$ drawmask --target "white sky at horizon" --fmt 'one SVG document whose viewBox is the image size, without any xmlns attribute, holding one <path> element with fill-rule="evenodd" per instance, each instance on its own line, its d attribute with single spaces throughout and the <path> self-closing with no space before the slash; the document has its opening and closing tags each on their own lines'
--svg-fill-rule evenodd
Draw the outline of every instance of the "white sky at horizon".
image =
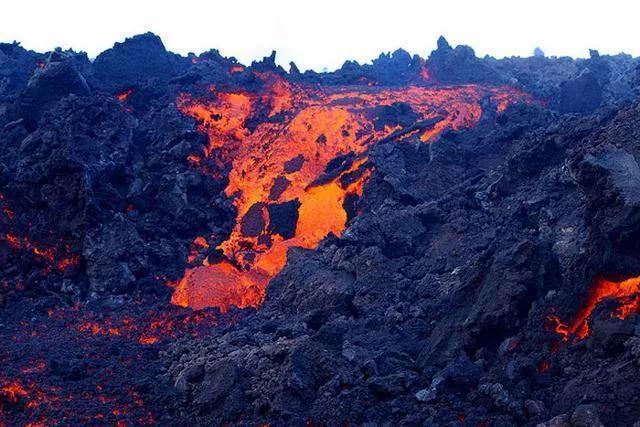
<svg viewBox="0 0 640 427">
<path fill-rule="evenodd" d="M 111 0 L 96 2 L 73 0 L 40 0 L 22 1 L 4 0 L 0 4 L 0 42 L 19 41 L 26 48 L 43 52 L 58 46 L 86 52 L 93 58 L 126 37 L 149 31 L 159 34 L 168 50 L 185 55 L 189 52 L 199 53 L 213 48 L 246 64 L 277 51 L 277 62 L 287 68 L 292 59 L 301 70 L 337 69 L 348 59 L 367 63 L 380 54 L 402 48 L 425 57 L 434 49 L 439 35 L 444 35 L 452 45 L 467 44 L 474 48 L 478 56 L 530 56 L 537 46 L 548 55 L 586 57 L 590 48 L 598 49 L 601 54 L 629 53 L 640 56 L 640 26 L 636 23 L 640 4 L 632 1 L 610 0 L 606 2 L 591 0 L 442 0 L 438 1 L 418 0 L 323 0 L 311 2 L 297 0 L 185 0 L 181 1 L 147 0 Z"/>
</svg>

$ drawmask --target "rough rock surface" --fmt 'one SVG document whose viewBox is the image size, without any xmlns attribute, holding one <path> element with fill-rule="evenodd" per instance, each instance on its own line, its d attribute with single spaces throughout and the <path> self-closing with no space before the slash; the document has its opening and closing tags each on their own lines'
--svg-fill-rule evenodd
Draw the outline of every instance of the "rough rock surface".
<svg viewBox="0 0 640 427">
<path fill-rule="evenodd" d="M 571 416 L 555 418 L 543 425 L 597 425 L 600 411 L 621 421 L 639 417 L 628 400 L 636 386 L 622 379 L 636 376 L 638 367 L 630 350 L 611 351 L 611 338 L 633 339 L 634 330 L 593 322 L 594 335 L 585 342 L 551 350 L 554 334 L 544 329 L 545 315 L 554 308 L 574 313 L 593 276 L 600 272 L 634 273 L 640 270 L 637 258 L 637 184 L 637 122 L 640 112 L 636 107 L 587 117 L 567 117 L 541 111 L 537 106 L 506 111 L 501 128 L 488 133 L 478 130 L 444 138 L 428 148 L 392 145 L 377 147 L 383 155 L 373 157 L 377 171 L 364 203 L 372 208 L 355 219 L 341 239 L 327 239 L 316 252 L 295 251 L 284 271 L 272 281 L 263 308 L 242 327 L 204 343 L 175 346 L 170 373 L 175 377 L 194 363 L 204 364 L 205 370 L 231 355 L 252 386 L 243 390 L 250 403 L 236 413 L 223 410 L 206 415 L 207 419 L 270 421 L 282 424 L 344 420 L 361 423 L 392 419 L 394 423 L 440 425 L 454 422 L 460 413 L 472 424 L 490 421 L 498 425 L 534 425 L 573 409 L 582 402 L 599 403 L 586 409 L 579 405 Z M 429 155 L 440 144 L 456 144 L 460 150 L 448 152 L 443 160 Z M 197 396 L 203 386 L 194 382 L 190 391 Z M 527 129 L 516 131 L 526 121 Z"/>
<path fill-rule="evenodd" d="M 130 38 L 121 43 L 116 43 L 114 47 L 100 54 L 93 63 L 96 84 L 112 90 L 146 83 L 150 79 L 158 79 L 165 82 L 185 69 L 186 60 L 172 53 L 167 52 L 160 38 L 152 33 L 147 33 Z"/>
<path fill-rule="evenodd" d="M 0 44 L 0 233 L 0 279 L 4 284 L 0 292 L 0 322 L 14 330 L 25 319 L 55 323 L 51 309 L 87 303 L 105 316 L 126 310 L 126 302 L 137 301 L 144 309 L 169 310 L 167 280 L 179 279 L 187 263 L 189 245 L 198 235 L 216 236 L 207 243 L 214 249 L 232 229 L 235 212 L 225 193 L 225 170 L 212 168 L 208 174 L 191 167 L 185 158 L 208 142 L 196 123 L 179 112 L 175 103 L 181 91 L 206 92 L 211 84 L 250 88 L 260 85 L 253 72 L 272 73 L 299 84 L 400 86 L 416 84 L 509 84 L 543 99 L 545 103 L 520 104 L 483 116 L 476 128 L 445 132 L 430 144 L 389 139 L 376 142 L 368 154 L 374 171 L 342 237 L 328 236 L 316 250 L 291 249 L 286 267 L 270 282 L 264 303 L 259 310 L 232 311 L 233 323 L 142 350 L 109 343 L 111 331 L 96 330 L 100 362 L 87 361 L 81 349 L 68 361 L 69 348 L 48 347 L 39 381 L 85 391 L 96 362 L 112 375 L 123 360 L 136 360 L 138 377 L 123 376 L 138 396 L 143 396 L 158 423 L 166 425 L 292 425 L 323 424 L 600 426 L 632 424 L 639 419 L 640 319 L 635 313 L 623 320 L 612 315 L 613 301 L 600 304 L 592 315 L 588 338 L 566 342 L 546 325 L 550 313 L 570 320 L 582 306 L 594 277 L 625 278 L 640 274 L 640 166 L 640 106 L 635 102 L 639 61 L 627 56 L 601 56 L 594 52 L 586 61 L 567 58 L 477 58 L 469 46 L 451 47 L 443 38 L 426 61 L 400 50 L 365 65 L 349 62 L 333 73 L 284 71 L 271 56 L 246 68 L 214 51 L 186 58 L 167 52 L 157 36 L 145 34 L 121 42 L 90 63 L 84 55 L 58 51 L 44 55 L 26 51 L 16 44 Z M 15 251 L 18 234 L 60 248 L 53 258 L 76 255 L 72 268 L 48 268 L 38 251 Z M 379 126 L 413 124 L 416 114 L 405 105 L 395 104 L 378 110 Z M 0 416 L 7 411 L 20 423 L 30 422 L 27 406 L 0 391 Z M 6 333 L 0 339 L 0 363 L 18 351 L 43 352 Z M 286 225 L 297 205 L 270 205 L 284 222 L 270 224 L 282 235 L 292 235 Z M 70 414 L 67 422 L 90 422 Z M 299 168 L 294 158 L 286 167 Z"/>
</svg>

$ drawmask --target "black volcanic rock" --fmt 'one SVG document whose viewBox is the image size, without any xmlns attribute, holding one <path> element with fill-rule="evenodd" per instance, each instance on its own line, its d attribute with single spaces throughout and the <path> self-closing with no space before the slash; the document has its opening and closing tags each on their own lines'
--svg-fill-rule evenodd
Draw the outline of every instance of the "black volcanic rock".
<svg viewBox="0 0 640 427">
<path fill-rule="evenodd" d="M 408 84 L 411 80 L 415 80 L 421 71 L 421 65 L 420 58 L 416 55 L 412 57 L 408 52 L 402 49 L 399 49 L 390 54 L 382 54 L 377 58 L 373 60 L 370 67 L 364 67 L 367 71 L 366 77 L 383 85 L 397 85 Z"/>
<path fill-rule="evenodd" d="M 21 116 L 25 119 L 27 127 L 33 129 L 44 112 L 62 98 L 70 94 L 85 96 L 90 94 L 90 90 L 85 79 L 78 70 L 73 56 L 56 50 L 50 54 L 43 69 L 38 69 L 29 81 L 26 88 L 21 94 L 17 102 L 17 108 Z"/>
<path fill-rule="evenodd" d="M 444 37 L 438 38 L 437 49 L 432 52 L 426 62 L 429 71 L 437 81 L 444 83 L 455 84 L 464 83 L 499 83 L 503 81 L 503 78 L 485 62 L 477 58 L 472 48 L 460 45 L 455 48 L 451 47 Z"/>
<path fill-rule="evenodd" d="M 599 107 L 603 99 L 602 89 L 598 80 L 594 74 L 590 72 L 585 72 L 574 79 L 564 82 L 561 86 L 559 105 L 559 110 L 564 113 L 591 113 Z"/>
<path fill-rule="evenodd" d="M 56 225 L 63 233 L 72 233 L 87 224 L 88 216 L 97 215 L 96 220 L 101 221 L 105 206 L 101 206 L 95 195 L 116 194 L 116 189 L 109 185 L 112 177 L 123 173 L 132 141 L 133 119 L 125 113 L 115 101 L 108 99 L 83 98 L 70 96 L 56 105 L 53 111 L 45 113 L 38 129 L 23 140 L 15 155 L 19 160 L 11 167 L 15 172 L 15 180 L 7 187 L 12 191 L 25 193 L 34 205 L 47 206 L 44 212 L 37 212 L 44 216 L 60 215 Z"/>
<path fill-rule="evenodd" d="M 274 72 L 280 74 L 286 74 L 285 70 L 280 66 L 276 64 L 276 52 L 274 49 L 269 56 L 263 57 L 261 61 L 252 61 L 251 68 L 257 71 L 262 72 Z"/>
<path fill-rule="evenodd" d="M 83 258 L 82 270 L 76 277 L 76 283 L 87 281 L 89 287 L 77 286 L 77 291 L 119 294 L 129 292 L 144 280 L 157 280 L 158 271 L 166 269 L 169 275 L 181 274 L 183 267 L 178 260 L 185 254 L 187 242 L 175 245 L 186 230 L 209 229 L 211 220 L 220 225 L 225 224 L 226 210 L 213 202 L 223 187 L 198 173 L 189 170 L 182 154 L 176 152 L 179 147 L 188 152 L 200 146 L 202 138 L 192 131 L 192 122 L 180 114 L 174 106 L 153 113 L 154 118 L 141 124 L 114 98 L 94 95 L 81 97 L 71 94 L 50 105 L 50 110 L 44 112 L 36 130 L 27 134 L 24 120 L 18 120 L 4 127 L 1 135 L 6 149 L 1 155 L 3 197 L 11 198 L 17 224 L 29 224 L 30 239 L 58 244 L 61 239 L 69 243 L 69 249 Z M 39 291 L 61 285 L 51 274 L 51 282 L 40 280 L 34 290 Z"/>
<path fill-rule="evenodd" d="M 137 231 L 133 222 L 127 220 L 124 215 L 120 215 L 88 232 L 84 244 L 83 256 L 86 260 L 87 266 L 87 275 L 91 289 L 93 292 L 103 293 L 107 290 L 112 293 L 119 294 L 130 292 L 134 286 L 137 278 L 142 276 L 147 272 L 148 264 L 146 257 L 144 243 Z"/>
<path fill-rule="evenodd" d="M 0 102 L 9 100 L 16 95 L 24 88 L 35 69 L 45 65 L 46 55 L 26 50 L 17 43 L 13 43 L 0 43 Z"/>
<path fill-rule="evenodd" d="M 118 90 L 144 83 L 152 78 L 157 78 L 165 81 L 175 76 L 184 69 L 186 61 L 177 55 L 167 52 L 160 38 L 152 33 L 146 33 L 126 39 L 123 43 L 116 43 L 114 47 L 98 55 L 94 62 L 95 75 L 96 83 L 109 90 Z"/>
</svg>

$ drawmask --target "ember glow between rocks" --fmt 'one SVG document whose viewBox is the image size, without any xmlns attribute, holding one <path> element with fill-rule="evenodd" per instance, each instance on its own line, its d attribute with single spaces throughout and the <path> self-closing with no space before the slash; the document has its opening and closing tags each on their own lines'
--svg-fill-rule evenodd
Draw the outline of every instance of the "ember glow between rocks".
<svg viewBox="0 0 640 427">
<path fill-rule="evenodd" d="M 41 262 L 45 263 L 44 274 L 48 273 L 54 270 L 62 272 L 74 267 L 78 264 L 80 257 L 78 254 L 74 253 L 71 244 L 65 242 L 60 239 L 53 245 L 34 241 L 28 236 L 19 234 L 12 229 L 15 217 L 15 213 L 9 202 L 4 195 L 0 193 L 0 207 L 10 227 L 9 231 L 3 234 L 0 233 L 0 242 L 4 241 L 12 250 L 22 253 L 28 253 Z"/>
<path fill-rule="evenodd" d="M 0 361 L 10 367 L 0 372 L 0 426 L 5 426 L 5 414 L 12 411 L 21 411 L 34 421 L 31 425 L 46 426 L 64 424 L 67 419 L 82 420 L 83 424 L 116 425 L 152 425 L 156 424 L 144 400 L 134 386 L 126 382 L 132 365 L 142 356 L 143 348 L 151 351 L 181 337 L 204 337 L 221 323 L 217 315 L 209 311 L 194 311 L 173 307 L 162 310 L 146 309 L 140 306 L 128 313 L 95 311 L 83 306 L 76 306 L 49 310 L 44 316 L 36 314 L 28 321 L 8 320 L 6 334 L 13 342 L 21 344 L 0 353 Z M 46 348 L 58 342 L 65 342 L 67 355 L 70 360 L 80 357 L 86 359 L 80 370 L 66 373 L 66 360 L 50 358 Z M 119 363 L 114 367 L 105 362 L 111 356 Z M 73 388 L 65 381 L 68 375 L 74 377 Z M 63 372 L 56 375 L 50 375 L 52 371 Z M 75 404 L 75 413 L 69 410 Z"/>
</svg>

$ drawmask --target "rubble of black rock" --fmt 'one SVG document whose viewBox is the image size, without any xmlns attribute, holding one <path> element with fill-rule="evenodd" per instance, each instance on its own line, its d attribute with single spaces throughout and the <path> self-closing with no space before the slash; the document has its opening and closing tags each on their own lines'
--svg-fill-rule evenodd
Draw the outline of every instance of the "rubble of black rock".
<svg viewBox="0 0 640 427">
<path fill-rule="evenodd" d="M 287 265 L 269 284 L 263 305 L 255 310 L 232 310 L 233 323 L 208 330 L 206 335 L 178 337 L 140 355 L 136 392 L 145 396 L 156 423 L 167 425 L 336 425 L 341 424 L 543 426 L 632 425 L 639 420 L 640 316 L 616 319 L 605 306 L 594 311 L 589 338 L 567 343 L 544 323 L 551 310 L 565 319 L 577 313 L 595 276 L 625 278 L 640 275 L 640 106 L 637 101 L 639 61 L 627 55 L 608 56 L 592 51 L 588 60 L 537 56 L 526 58 L 478 58 L 469 46 L 451 47 L 444 37 L 426 60 L 400 50 L 363 65 L 351 61 L 332 73 L 286 71 L 270 56 L 230 75 L 226 70 L 241 64 L 214 51 L 185 57 L 168 52 L 156 35 L 146 34 L 127 39 L 90 61 L 85 54 L 59 50 L 43 54 L 27 51 L 15 42 L 0 45 L 0 209 L 0 287 L 0 328 L 30 318 L 46 322 L 47 310 L 90 303 L 94 311 L 126 312 L 129 301 L 160 312 L 169 305 L 171 290 L 165 282 L 181 278 L 192 240 L 203 234 L 218 236 L 219 244 L 232 230 L 236 212 L 225 189 L 225 172 L 204 174 L 184 160 L 208 142 L 194 120 L 180 113 L 174 100 L 182 91 L 203 92 L 206 85 L 247 89 L 260 84 L 251 71 L 271 71 L 291 82 L 315 85 L 351 85 L 373 82 L 384 87 L 414 85 L 424 67 L 440 85 L 512 85 L 542 102 L 517 104 L 495 114 L 484 114 L 475 128 L 446 131 L 430 144 L 381 140 L 370 149 L 373 172 L 342 237 L 328 236 L 316 250 L 290 249 Z M 68 269 L 51 269 L 34 252 L 13 250 L 6 237 L 10 232 L 55 249 L 54 262 L 75 259 Z M 32 422 L 8 395 L 0 392 L 0 412 L 11 426 Z M 0 362 L 10 360 L 21 344 L 13 335 L 0 332 Z M 389 115 L 402 127 L 416 122 L 411 109 L 397 104 Z M 42 371 L 41 381 L 67 374 L 82 363 Z M 117 365 L 124 354 L 136 354 L 134 347 L 122 347 L 100 363 Z M 50 338 L 43 359 L 59 360 L 62 353 Z M 74 388 L 87 382 L 67 380 Z"/>
</svg>

